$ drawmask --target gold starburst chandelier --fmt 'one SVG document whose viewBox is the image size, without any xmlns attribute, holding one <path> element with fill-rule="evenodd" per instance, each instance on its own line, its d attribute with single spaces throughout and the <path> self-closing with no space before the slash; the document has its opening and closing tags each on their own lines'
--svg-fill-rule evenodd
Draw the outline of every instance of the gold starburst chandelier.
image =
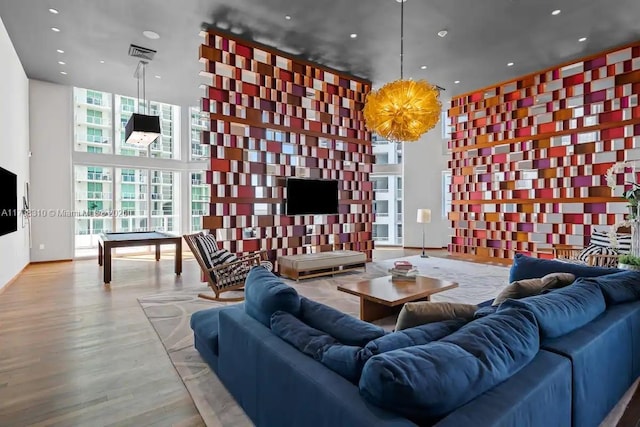
<svg viewBox="0 0 640 427">
<path fill-rule="evenodd" d="M 379 89 L 368 94 L 363 112 L 367 128 L 371 131 L 391 141 L 404 142 L 410 142 L 417 141 L 421 135 L 432 129 L 437 123 L 440 117 L 441 105 L 439 98 L 439 89 L 425 80 L 403 80 L 403 61 L 404 57 L 403 46 L 404 12 L 404 0 L 399 0 L 401 7 L 401 30 L 400 79 L 386 84 Z"/>
</svg>

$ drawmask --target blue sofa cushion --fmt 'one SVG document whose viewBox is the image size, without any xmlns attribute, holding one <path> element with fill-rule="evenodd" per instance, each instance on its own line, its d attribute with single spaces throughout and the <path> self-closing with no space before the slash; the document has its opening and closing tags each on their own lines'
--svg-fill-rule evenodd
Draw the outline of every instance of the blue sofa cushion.
<svg viewBox="0 0 640 427">
<path fill-rule="evenodd" d="M 455 319 L 431 323 L 405 329 L 388 334 L 371 341 L 365 345 L 363 352 L 367 355 L 362 358 L 367 359 L 371 356 L 402 348 L 426 344 L 440 339 L 458 330 L 468 322 L 463 319 Z"/>
<path fill-rule="evenodd" d="M 339 311 L 333 308 L 301 296 L 299 318 L 308 325 L 316 329 L 323 331 L 337 339 L 342 344 L 362 347 L 370 341 L 385 335 L 385 331 L 380 327 L 356 318 L 348 314 Z"/>
<path fill-rule="evenodd" d="M 595 277 L 615 273 L 623 271 L 615 268 L 610 268 L 594 267 L 551 260 L 534 258 L 521 254 L 516 254 L 510 271 L 509 283 L 516 281 L 534 278 L 541 278 L 547 274 L 561 272 L 574 274 L 577 278 L 584 277 Z"/>
<path fill-rule="evenodd" d="M 572 285 L 549 293 L 516 300 L 508 299 L 498 308 L 498 313 L 504 310 L 519 307 L 527 309 L 536 316 L 542 338 L 554 338 L 568 333 L 585 325 L 605 311 L 606 307 L 603 295 L 598 286 L 581 277 Z"/>
<path fill-rule="evenodd" d="M 498 308 L 497 306 L 485 306 L 477 309 L 474 314 L 474 319 L 479 319 L 487 316 L 492 314 L 496 312 Z"/>
<path fill-rule="evenodd" d="M 597 278 L 589 279 L 589 281 L 600 287 L 608 306 L 613 305 L 640 300 L 640 272 L 634 271 L 624 271 L 624 272 L 603 276 Z"/>
<path fill-rule="evenodd" d="M 364 398 L 375 405 L 397 412 L 419 422 L 431 422 L 447 414 L 512 376 L 531 361 L 539 351 L 539 331 L 533 314 L 525 310 L 511 309 L 471 322 L 452 334 L 436 342 L 392 351 L 374 356 L 365 363 L 359 385 L 360 391 Z"/>
<path fill-rule="evenodd" d="M 250 271 L 245 282 L 245 309 L 246 313 L 269 328 L 271 315 L 277 311 L 284 311 L 297 316 L 300 310 L 300 297 L 295 289 L 285 284 L 276 275 L 261 267 L 254 267 Z"/>
<path fill-rule="evenodd" d="M 278 336 L 305 354 L 313 358 L 340 375 L 352 382 L 358 382 L 364 361 L 359 359 L 361 347 L 353 346 L 346 346 L 338 342 L 335 338 L 324 332 L 307 325 L 299 319 L 286 312 L 278 311 L 271 316 L 271 330 Z"/>
</svg>

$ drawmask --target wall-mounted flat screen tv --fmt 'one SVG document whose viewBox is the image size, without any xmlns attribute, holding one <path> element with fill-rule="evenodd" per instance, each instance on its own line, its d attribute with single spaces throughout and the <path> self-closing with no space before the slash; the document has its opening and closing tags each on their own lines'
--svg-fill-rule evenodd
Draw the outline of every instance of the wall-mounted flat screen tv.
<svg viewBox="0 0 640 427">
<path fill-rule="evenodd" d="M 17 175 L 5 169 L 0 168 L 0 236 L 8 234 L 17 231 L 18 227 L 17 214 Z"/>
<path fill-rule="evenodd" d="M 338 214 L 338 180 L 332 180 L 288 178 L 286 182 L 287 196 L 285 205 L 286 207 L 286 215 L 326 214 Z"/>
</svg>

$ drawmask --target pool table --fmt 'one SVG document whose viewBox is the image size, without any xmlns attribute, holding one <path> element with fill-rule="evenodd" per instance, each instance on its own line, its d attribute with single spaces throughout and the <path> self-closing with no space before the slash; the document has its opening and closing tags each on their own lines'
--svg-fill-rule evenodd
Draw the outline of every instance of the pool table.
<svg viewBox="0 0 640 427">
<path fill-rule="evenodd" d="M 164 232 L 152 231 L 145 231 L 141 232 L 102 233 L 98 236 L 98 261 L 100 266 L 103 266 L 104 283 L 110 283 L 111 279 L 111 262 L 112 258 L 111 249 L 119 247 L 144 246 L 155 246 L 156 250 L 156 261 L 160 260 L 160 246 L 164 244 L 175 244 L 176 248 L 175 259 L 175 274 L 180 275 L 182 271 L 182 237 L 169 234 Z"/>
</svg>

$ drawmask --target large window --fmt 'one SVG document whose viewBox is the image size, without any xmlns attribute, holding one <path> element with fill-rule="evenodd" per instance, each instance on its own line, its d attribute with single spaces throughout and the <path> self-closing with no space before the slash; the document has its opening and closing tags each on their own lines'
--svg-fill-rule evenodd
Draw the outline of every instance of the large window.
<svg viewBox="0 0 640 427">
<path fill-rule="evenodd" d="M 402 144 L 390 142 L 373 135 L 373 152 L 375 156 L 375 162 L 371 179 L 374 191 L 374 240 L 380 245 L 402 245 Z"/>
<path fill-rule="evenodd" d="M 117 212 L 116 225 L 116 230 L 122 232 L 127 232 L 144 231 L 149 229 L 148 194 L 148 170 L 138 169 L 123 169 L 118 168 L 116 171 L 116 184 L 117 190 L 116 207 Z"/>
<path fill-rule="evenodd" d="M 208 130 L 208 121 L 202 116 L 199 108 L 191 107 L 190 110 L 190 126 L 191 148 L 191 158 L 196 159 L 209 158 L 210 146 L 208 145 L 201 144 L 201 132 L 204 130 Z"/>
<path fill-rule="evenodd" d="M 113 182 L 112 177 L 112 169 L 95 166 L 75 166 L 75 201 L 74 205 L 75 223 L 75 246 L 77 255 L 88 255 L 94 253 L 97 246 L 97 238 L 100 233 L 112 231 Z"/>
<path fill-rule="evenodd" d="M 179 159 L 180 110 L 178 106 L 151 101 L 148 102 L 149 108 L 147 112 L 145 102 L 139 104 L 136 98 L 129 97 L 98 91 L 79 88 L 74 88 L 75 136 L 75 150 L 96 153 L 114 153 L 129 156 L 138 156 L 171 159 Z M 142 113 L 160 116 L 161 134 L 149 147 L 139 147 L 125 143 L 125 130 L 126 124 L 133 113 L 138 111 Z"/>
<path fill-rule="evenodd" d="M 199 173 L 191 173 L 191 232 L 197 232 L 203 230 L 202 217 L 209 215 L 210 191 L 210 186 L 206 183 L 204 171 Z"/>
<path fill-rule="evenodd" d="M 444 219 L 448 218 L 448 213 L 451 212 L 452 204 L 452 191 L 451 193 L 452 176 L 451 171 L 447 170 L 442 172 L 442 216 Z"/>
<path fill-rule="evenodd" d="M 111 103 L 112 95 L 109 93 L 76 88 L 74 90 L 74 133 L 75 141 L 74 146 L 76 151 L 80 151 L 96 153 L 112 153 L 112 129 L 111 120 L 112 110 Z"/>
<path fill-rule="evenodd" d="M 96 156 L 74 154 L 74 184 L 75 200 L 74 207 L 76 256 L 93 255 L 97 254 L 97 236 L 104 232 L 129 232 L 155 230 L 177 233 L 202 230 L 202 217 L 209 214 L 210 187 L 206 184 L 201 162 L 188 161 L 209 157 L 208 146 L 200 145 L 200 133 L 207 128 L 208 121 L 201 117 L 198 109 L 191 109 L 189 126 L 180 126 L 181 110 L 179 106 L 152 101 L 139 103 L 137 98 L 74 87 L 74 150 L 89 153 Z M 160 117 L 161 135 L 148 147 L 133 146 L 125 142 L 125 126 L 132 114 L 137 111 Z M 187 156 L 184 161 L 180 159 L 180 147 L 181 139 L 188 145 L 182 150 Z M 136 160 L 119 156 L 137 156 L 146 158 Z"/>
<path fill-rule="evenodd" d="M 178 227 L 178 217 L 177 200 L 174 193 L 174 188 L 178 188 L 176 174 L 172 172 L 153 170 L 151 173 L 151 197 L 150 201 L 151 207 L 151 228 L 154 230 L 174 232 Z"/>
</svg>

